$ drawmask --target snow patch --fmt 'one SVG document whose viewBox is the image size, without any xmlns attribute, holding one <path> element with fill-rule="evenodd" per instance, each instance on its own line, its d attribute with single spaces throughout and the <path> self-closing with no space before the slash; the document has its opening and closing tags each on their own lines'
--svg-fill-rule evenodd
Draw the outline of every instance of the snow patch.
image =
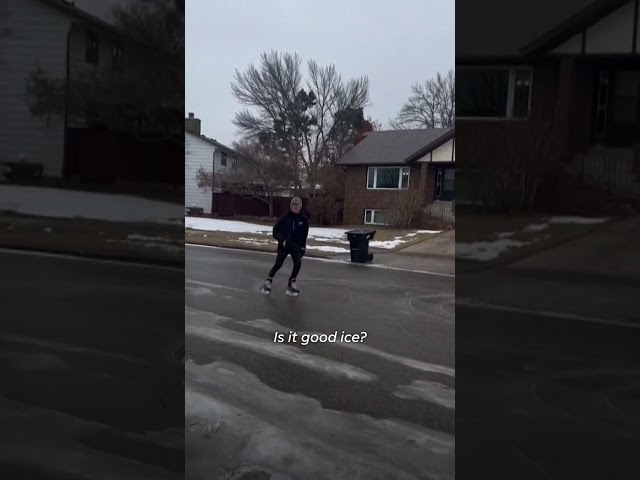
<svg viewBox="0 0 640 480">
<path fill-rule="evenodd" d="M 42 187 L 7 185 L 0 185 L 0 211 L 8 211 L 24 215 L 64 218 L 77 218 L 129 222 L 149 222 L 167 224 L 181 224 L 184 213 L 184 206 L 176 204 L 150 200 L 133 196 L 80 191 Z"/>
<path fill-rule="evenodd" d="M 223 324 L 230 320 L 220 316 L 212 317 L 213 314 L 188 307 L 185 307 L 185 318 L 189 318 L 193 324 L 185 327 L 185 334 L 202 338 L 212 342 L 227 344 L 246 349 L 268 356 L 284 360 L 335 377 L 340 377 L 356 381 L 374 381 L 377 376 L 362 369 L 345 363 L 332 360 L 316 355 L 306 353 L 300 349 L 286 344 L 274 343 L 273 338 L 260 338 L 225 328 Z M 199 322 L 199 326 L 192 325 Z M 215 319 L 212 325 L 211 318 Z"/>
<path fill-rule="evenodd" d="M 204 231 L 214 231 L 234 233 L 246 233 L 260 235 L 271 235 L 273 227 L 247 222 L 240 221 L 193 217 L 186 217 L 185 222 L 185 228 L 190 229 Z M 319 242 L 347 244 L 349 243 L 346 235 L 347 229 L 335 228 L 311 227 L 309 230 L 308 240 Z M 417 230 L 406 234 L 388 241 L 380 241 L 374 240 L 369 243 L 371 247 L 386 249 L 392 249 L 406 242 L 411 238 L 419 234 L 434 234 L 441 233 L 441 231 L 425 230 Z M 267 242 L 267 240 L 243 237 L 238 239 L 246 243 Z M 317 249 L 328 252 L 336 252 L 343 253 L 349 251 L 344 249 L 327 249 L 332 247 L 314 247 Z"/>
<path fill-rule="evenodd" d="M 266 472 L 275 472 L 288 478 L 349 478 L 354 480 L 413 479 L 422 474 L 432 478 L 452 478 L 455 443 L 453 436 L 410 423 L 391 419 L 376 419 L 366 415 L 341 412 L 323 408 L 319 401 L 302 395 L 282 392 L 271 388 L 260 381 L 257 376 L 234 364 L 217 361 L 204 367 L 189 363 L 186 367 L 185 415 L 190 423 L 207 424 L 206 431 L 212 431 L 216 425 L 221 425 L 208 441 L 213 442 L 211 453 L 189 461 L 203 462 L 198 467 L 240 463 L 255 466 Z"/>
<path fill-rule="evenodd" d="M 495 259 L 503 253 L 510 249 L 523 247 L 533 242 L 518 241 L 504 238 L 492 241 L 486 241 L 470 243 L 456 243 L 455 247 L 456 257 L 466 258 L 483 261 Z"/>
<path fill-rule="evenodd" d="M 601 218 L 593 217 L 569 216 L 557 216 L 549 218 L 549 223 L 554 224 L 569 224 L 588 225 L 604 223 L 610 220 L 608 217 L 599 217 Z"/>
<path fill-rule="evenodd" d="M 307 246 L 307 250 L 317 250 L 326 252 L 337 253 L 349 253 L 350 250 L 345 248 L 329 246 Z"/>
<path fill-rule="evenodd" d="M 431 364 L 414 359 L 391 354 L 362 343 L 348 343 L 338 342 L 332 345 L 352 350 L 355 350 L 375 356 L 382 359 L 424 372 L 441 374 L 453 378 L 455 377 L 455 369 L 441 365 Z M 302 331 L 296 330 L 268 319 L 258 319 L 254 320 L 248 321 L 246 323 L 254 328 L 271 333 L 287 331 L 296 332 L 300 334 L 318 334 L 322 332 Z"/>
<path fill-rule="evenodd" d="M 538 232 L 547 229 L 549 225 L 545 223 L 540 223 L 542 224 L 531 224 L 526 226 L 523 230 L 523 232 Z"/>
<path fill-rule="evenodd" d="M 193 217 L 185 217 L 185 228 L 206 231 L 215 231 L 239 233 L 251 233 L 256 234 L 270 232 L 272 231 L 272 227 L 262 225 L 239 221 L 216 219 Z"/>
<path fill-rule="evenodd" d="M 455 390 L 447 386 L 440 383 L 421 380 L 416 380 L 410 385 L 400 385 L 394 395 L 404 399 L 419 400 L 437 404 L 449 409 L 455 410 Z"/>
</svg>

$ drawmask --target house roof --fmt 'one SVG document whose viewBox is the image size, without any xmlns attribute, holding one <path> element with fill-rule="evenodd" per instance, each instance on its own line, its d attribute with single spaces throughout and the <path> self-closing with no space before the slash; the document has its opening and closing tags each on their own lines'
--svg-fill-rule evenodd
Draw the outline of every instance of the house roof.
<svg viewBox="0 0 640 480">
<path fill-rule="evenodd" d="M 78 20 L 80 25 L 84 25 L 89 24 L 109 32 L 120 39 L 125 40 L 139 46 L 156 53 L 157 49 L 140 39 L 132 35 L 118 26 L 89 13 L 75 6 L 74 1 L 64 0 L 40 0 L 40 1 L 63 11 Z"/>
<path fill-rule="evenodd" d="M 631 0 L 599 0 L 592 3 L 577 13 L 526 46 L 522 49 L 522 53 L 526 55 L 540 53 L 555 47 L 587 28 L 629 2 Z"/>
<path fill-rule="evenodd" d="M 395 130 L 381 131 L 375 131 L 368 133 L 364 139 L 336 162 L 339 165 L 361 165 L 394 164 L 409 162 L 421 157 L 453 137 L 455 128 L 435 128 L 433 129 Z"/>
<path fill-rule="evenodd" d="M 63 0 L 40 0 L 42 2 L 57 8 L 71 15 L 71 16 L 121 36 L 125 36 L 125 33 L 116 26 L 79 8 L 71 1 Z"/>
<path fill-rule="evenodd" d="M 456 8 L 456 53 L 457 63 L 479 59 L 511 59 L 538 52 L 542 49 L 554 46 L 630 0 L 484 0 L 480 2 L 473 0 L 465 0 L 464 5 Z"/>
<path fill-rule="evenodd" d="M 225 150 L 233 154 L 240 156 L 234 149 L 223 144 L 214 139 L 208 137 L 204 135 L 197 135 L 189 131 L 185 131 L 185 134 L 193 137 L 198 138 L 213 145 L 218 148 Z"/>
</svg>

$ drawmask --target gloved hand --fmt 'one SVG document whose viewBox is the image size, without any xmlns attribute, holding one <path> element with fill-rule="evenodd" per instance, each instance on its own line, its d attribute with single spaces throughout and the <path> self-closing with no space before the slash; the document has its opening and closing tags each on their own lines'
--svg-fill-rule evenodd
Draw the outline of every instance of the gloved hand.
<svg viewBox="0 0 640 480">
<path fill-rule="evenodd" d="M 301 252 L 302 256 L 304 256 L 306 252 L 306 247 L 301 247 Z"/>
</svg>

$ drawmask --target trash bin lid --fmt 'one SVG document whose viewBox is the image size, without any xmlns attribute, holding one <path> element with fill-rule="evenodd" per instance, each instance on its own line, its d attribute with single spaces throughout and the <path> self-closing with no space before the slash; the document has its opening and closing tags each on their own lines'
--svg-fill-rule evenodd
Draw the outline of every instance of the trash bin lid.
<svg viewBox="0 0 640 480">
<path fill-rule="evenodd" d="M 356 235 L 364 235 L 375 234 L 377 230 L 357 229 L 355 230 L 347 231 L 346 234 L 349 235 L 349 234 Z"/>
</svg>

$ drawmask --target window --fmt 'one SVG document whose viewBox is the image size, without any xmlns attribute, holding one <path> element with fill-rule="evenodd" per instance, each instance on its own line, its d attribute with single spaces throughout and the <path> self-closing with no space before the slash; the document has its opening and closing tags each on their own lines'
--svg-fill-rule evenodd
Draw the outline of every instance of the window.
<svg viewBox="0 0 640 480">
<path fill-rule="evenodd" d="M 459 67 L 456 71 L 456 118 L 527 118 L 529 114 L 532 88 L 532 67 L 495 67 L 491 68 Z"/>
<path fill-rule="evenodd" d="M 454 199 L 455 185 L 455 168 L 438 168 L 436 178 L 436 182 L 435 197 L 437 200 L 450 201 Z"/>
<path fill-rule="evenodd" d="M 123 50 L 122 48 L 119 44 L 115 43 L 112 46 L 112 65 L 115 67 L 122 65 L 123 61 Z"/>
<path fill-rule="evenodd" d="M 232 156 L 232 166 L 234 169 L 237 165 L 237 158 L 234 154 L 234 156 Z"/>
<path fill-rule="evenodd" d="M 385 225 L 388 223 L 386 218 L 386 214 L 384 211 L 371 209 L 365 209 L 364 224 L 375 225 Z"/>
<path fill-rule="evenodd" d="M 99 39 L 98 35 L 92 32 L 87 32 L 86 41 L 86 63 L 99 64 Z"/>
<path fill-rule="evenodd" d="M 408 167 L 369 167 L 367 177 L 367 189 L 408 189 L 410 168 Z"/>
<path fill-rule="evenodd" d="M 221 165 L 226 167 L 227 165 L 227 153 L 223 152 L 221 154 Z"/>
</svg>

